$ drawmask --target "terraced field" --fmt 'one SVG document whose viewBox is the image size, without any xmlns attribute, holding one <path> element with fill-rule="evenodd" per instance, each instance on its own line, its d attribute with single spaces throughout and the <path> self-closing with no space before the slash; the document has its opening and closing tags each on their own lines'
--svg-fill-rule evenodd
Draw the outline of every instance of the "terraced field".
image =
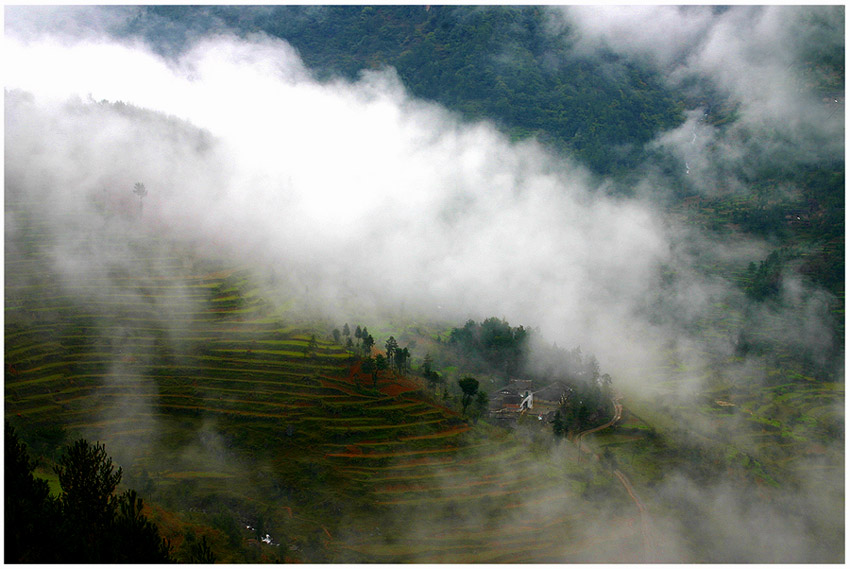
<svg viewBox="0 0 850 569">
<path fill-rule="evenodd" d="M 131 220 L 95 227 L 65 227 L 57 234 L 46 221 L 31 217 L 25 204 L 7 201 L 5 316 L 5 414 L 48 468 L 62 444 L 81 437 L 102 441 L 125 473 L 126 484 L 139 490 L 150 505 L 150 513 L 179 550 L 197 536 L 205 535 L 221 561 L 398 562 L 624 562 L 676 559 L 675 550 L 646 553 L 635 506 L 614 479 L 611 464 L 578 459 L 578 452 L 566 442 L 553 445 L 549 437 L 508 433 L 485 424 L 469 425 L 454 411 L 433 400 L 420 381 L 382 371 L 376 383 L 328 332 L 334 325 L 301 317 L 288 304 L 272 303 L 250 267 L 211 261 L 159 233 L 148 232 Z M 773 360 L 751 370 L 759 379 L 743 376 L 734 358 L 701 372 L 671 357 L 667 366 L 645 372 L 655 378 L 643 392 L 626 394 L 624 422 L 584 439 L 599 457 L 605 452 L 627 473 L 651 516 L 668 519 L 676 505 L 665 502 L 654 489 L 673 471 L 684 471 L 696 479 L 745 486 L 765 504 L 802 483 L 815 484 L 843 497 L 843 449 L 833 443 L 843 432 L 844 385 L 805 375 L 790 353 Z M 731 306 L 716 306 L 710 329 L 734 329 L 740 317 Z M 838 544 L 837 528 L 823 527 L 820 534 Z"/>
<path fill-rule="evenodd" d="M 628 473 L 652 517 L 663 520 L 693 518 L 695 509 L 664 485 L 684 475 L 710 493 L 720 488 L 735 488 L 754 511 L 777 509 L 772 515 L 786 515 L 796 523 L 808 523 L 823 549 L 809 554 L 805 559 L 817 559 L 820 552 L 841 551 L 844 538 L 843 526 L 835 523 L 836 504 L 844 504 L 844 461 L 843 434 L 844 384 L 808 377 L 793 368 L 777 367 L 766 361 L 761 368 L 750 368 L 751 376 L 742 376 L 735 360 L 724 365 L 715 365 L 712 373 L 703 377 L 699 384 L 692 381 L 696 371 L 678 363 L 653 371 L 668 380 L 656 384 L 654 389 L 625 397 L 626 417 L 616 428 L 593 434 L 587 442 L 598 454 L 607 453 L 618 467 Z M 712 550 L 704 528 L 690 535 L 686 529 L 682 536 L 699 559 L 726 559 L 722 551 Z M 787 504 L 799 499 L 805 506 Z"/>
<path fill-rule="evenodd" d="M 343 347 L 333 344 L 323 327 L 266 302 L 252 272 L 207 261 L 161 236 L 145 232 L 131 220 L 120 240 L 115 226 L 64 228 L 60 239 L 46 222 L 29 217 L 27 205 L 7 201 L 5 338 L 5 415 L 49 465 L 60 445 L 81 436 L 102 441 L 131 484 L 155 507 L 150 511 L 177 545 L 187 540 L 186 527 L 205 533 L 222 561 L 417 561 L 450 562 L 560 561 L 597 558 L 603 541 L 607 559 L 627 559 L 639 548 L 637 532 L 616 516 L 601 515 L 610 525 L 604 536 L 587 537 L 582 519 L 599 516 L 598 507 L 582 499 L 583 485 L 565 480 L 565 473 L 580 466 L 548 453 L 547 447 L 523 443 L 483 424 L 472 428 L 451 410 L 429 399 L 418 382 L 383 371 L 375 385 Z"/>
</svg>

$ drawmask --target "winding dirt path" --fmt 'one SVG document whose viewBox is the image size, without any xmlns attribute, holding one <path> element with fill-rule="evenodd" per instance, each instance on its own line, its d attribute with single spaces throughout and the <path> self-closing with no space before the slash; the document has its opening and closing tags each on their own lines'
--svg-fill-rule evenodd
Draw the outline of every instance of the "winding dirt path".
<svg viewBox="0 0 850 569">
<path fill-rule="evenodd" d="M 618 469 L 612 472 L 619 480 L 635 504 L 639 512 L 644 549 L 644 562 L 655 562 L 656 541 L 650 527 L 648 514 L 646 510 L 635 493 L 631 484 L 627 477 Z"/>
<path fill-rule="evenodd" d="M 635 493 L 634 489 L 626 475 L 618 469 L 612 471 L 637 507 L 640 518 L 644 550 L 644 562 L 653 562 L 655 557 L 656 542 L 650 527 L 648 514 L 645 508 Z M 601 462 L 600 456 L 582 445 L 583 438 L 587 435 L 610 427 L 621 420 L 623 407 L 620 402 L 621 396 L 616 393 L 612 399 L 614 410 L 613 418 L 605 424 L 583 431 L 576 436 L 575 442 L 579 450 L 592 456 L 597 462 Z"/>
<path fill-rule="evenodd" d="M 616 394 L 612 401 L 614 408 L 614 414 L 612 419 L 608 423 L 583 431 L 576 436 L 576 443 L 580 450 L 584 450 L 582 447 L 582 441 L 583 437 L 589 434 L 611 427 L 621 419 L 622 415 L 622 406 L 619 402 L 620 396 Z"/>
</svg>

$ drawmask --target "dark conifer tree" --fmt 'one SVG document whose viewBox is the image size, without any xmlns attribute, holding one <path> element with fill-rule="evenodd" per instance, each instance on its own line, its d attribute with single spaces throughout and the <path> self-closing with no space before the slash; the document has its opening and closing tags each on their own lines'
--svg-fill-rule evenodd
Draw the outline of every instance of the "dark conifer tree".
<svg viewBox="0 0 850 569">
<path fill-rule="evenodd" d="M 368 357 L 371 353 L 371 350 L 374 344 L 374 337 L 370 334 L 365 336 L 362 341 L 363 343 L 363 350 L 364 356 Z"/>
<path fill-rule="evenodd" d="M 386 357 L 388 365 L 391 369 L 395 367 L 396 350 L 398 350 L 398 344 L 394 337 L 390 336 L 386 342 L 385 346 L 386 352 Z"/>
<path fill-rule="evenodd" d="M 45 480 L 37 478 L 32 474 L 38 464 L 30 459 L 26 446 L 18 437 L 14 428 L 7 422 L 5 426 L 5 493 L 4 497 L 5 527 L 4 533 L 5 543 L 4 562 L 9 563 L 54 563 L 59 561 L 54 547 L 44 548 L 44 536 L 53 535 L 59 523 L 59 511 L 58 502 L 49 495 L 49 486 Z"/>
<path fill-rule="evenodd" d="M 18 439 L 12 427 L 7 422 L 5 472 L 6 540 L 5 561 L 11 563 L 158 563 L 171 561 L 169 542 L 160 536 L 158 528 L 141 513 L 143 502 L 133 489 L 116 495 L 116 488 L 122 477 L 122 468 L 115 469 L 102 443 L 91 445 L 85 440 L 79 440 L 67 447 L 55 470 L 58 475 L 62 492 L 58 500 L 50 497 L 46 482 L 33 477 L 35 463 L 30 460 L 25 446 Z M 50 547 L 44 546 L 49 536 Z"/>
</svg>

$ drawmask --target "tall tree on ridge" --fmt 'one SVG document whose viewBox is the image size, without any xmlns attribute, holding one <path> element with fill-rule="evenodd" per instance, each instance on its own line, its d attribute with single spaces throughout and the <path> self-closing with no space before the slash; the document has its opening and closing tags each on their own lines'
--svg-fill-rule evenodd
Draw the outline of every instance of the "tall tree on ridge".
<svg viewBox="0 0 850 569">
<path fill-rule="evenodd" d="M 396 351 L 398 350 L 398 344 L 396 340 L 393 336 L 390 336 L 386 342 L 385 346 L 386 350 L 386 357 L 388 364 L 390 368 L 394 368 L 395 366 Z"/>
<path fill-rule="evenodd" d="M 142 199 L 147 195 L 147 191 L 144 184 L 140 182 L 136 182 L 134 186 L 133 193 L 137 195 L 140 199 L 139 206 L 139 211 L 140 217 L 142 213 L 143 205 Z"/>
</svg>

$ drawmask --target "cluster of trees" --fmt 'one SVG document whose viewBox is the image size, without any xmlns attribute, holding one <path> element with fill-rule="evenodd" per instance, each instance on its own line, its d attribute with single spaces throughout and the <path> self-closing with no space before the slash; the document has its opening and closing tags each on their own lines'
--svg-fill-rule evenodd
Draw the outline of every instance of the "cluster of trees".
<svg viewBox="0 0 850 569">
<path fill-rule="evenodd" d="M 594 355 L 583 355 L 580 347 L 565 350 L 556 345 L 536 347 L 534 357 L 529 357 L 532 332 L 522 326 L 513 327 L 504 319 L 490 317 L 479 323 L 469 319 L 463 327 L 451 329 L 446 345 L 464 359 L 464 368 L 477 368 L 484 373 L 495 373 L 507 377 L 521 375 L 540 382 L 559 380 L 566 381 L 574 386 L 570 397 L 562 401 L 554 429 L 556 435 L 561 436 L 584 429 L 606 416 L 610 406 L 611 378 L 607 374 L 601 375 L 598 361 Z M 384 353 L 373 354 L 374 340 L 365 326 L 356 325 L 353 335 L 347 322 L 341 329 L 334 329 L 332 333 L 336 343 L 343 343 L 359 358 L 362 372 L 372 377 L 372 388 L 377 389 L 379 373 L 389 370 L 402 374 L 411 373 L 411 355 L 409 347 L 400 348 L 393 335 L 386 340 Z M 476 420 L 486 413 L 489 402 L 486 391 L 481 391 L 478 379 L 468 375 L 456 380 L 461 392 L 460 400 L 462 415 Z M 434 368 L 434 361 L 430 353 L 426 353 L 418 371 L 433 390 L 446 381 Z"/>
<path fill-rule="evenodd" d="M 565 381 L 572 386 L 570 393 L 562 400 L 553 424 L 553 431 L 556 436 L 567 436 L 592 427 L 610 418 L 611 378 L 608 374 L 601 374 L 599 363 L 593 354 L 584 355 L 579 347 L 564 350 L 556 345 L 535 347 L 534 356 L 530 356 L 531 331 L 522 326 L 513 327 L 504 319 L 490 317 L 479 323 L 469 319 L 463 327 L 451 329 L 446 345 L 464 358 L 464 368 L 477 368 L 484 373 L 496 373 L 505 377 L 521 375 L 538 382 Z M 400 348 L 395 338 L 391 335 L 385 343 L 385 352 L 372 355 L 373 340 L 365 327 L 357 326 L 354 333 L 357 343 L 351 340 L 351 330 L 346 323 L 342 330 L 335 329 L 332 334 L 337 342 L 344 341 L 360 358 L 361 370 L 372 377 L 372 387 L 377 389 L 378 376 L 382 371 L 392 370 L 398 373 L 409 373 L 411 356 L 409 348 Z M 474 421 L 485 415 L 489 404 L 488 394 L 480 388 L 479 379 L 466 375 L 457 380 L 462 415 Z M 418 372 L 434 391 L 446 380 L 434 367 L 434 361 L 430 353 L 426 353 Z"/>
<path fill-rule="evenodd" d="M 51 497 L 47 481 L 33 476 L 37 463 L 30 458 L 26 445 L 20 440 L 14 428 L 7 422 L 5 426 L 5 563 L 154 563 L 173 562 L 170 544 L 160 534 L 157 526 L 142 514 L 142 500 L 133 489 L 117 494 L 116 489 L 122 477 L 122 468 L 115 469 L 102 444 L 91 444 L 82 439 L 66 447 L 55 469 L 62 491 L 58 497 Z M 204 540 L 191 554 L 190 562 L 213 562 L 215 558 Z"/>
<path fill-rule="evenodd" d="M 332 331 L 332 335 L 336 343 L 345 346 L 351 353 L 367 357 L 371 357 L 372 348 L 375 344 L 375 340 L 366 327 L 357 325 L 353 333 L 353 335 L 348 323 L 345 323 L 341 331 L 337 327 Z"/>
<path fill-rule="evenodd" d="M 521 376 L 541 384 L 560 380 L 572 386 L 569 396 L 562 401 L 553 426 L 556 435 L 561 437 L 590 427 L 609 416 L 611 393 L 611 377 L 607 374 L 601 374 L 597 358 L 592 354 L 583 355 L 581 348 L 565 349 L 555 345 L 547 346 L 537 342 L 531 354 L 532 332 L 523 326 L 513 327 L 505 320 L 492 317 L 480 323 L 470 320 L 461 328 L 452 328 L 447 344 L 458 350 L 470 367 L 477 367 L 483 371 L 499 374 L 505 377 Z M 461 401 L 464 415 L 474 400 L 476 418 L 486 411 L 488 401 L 485 393 L 477 391 L 478 381 L 466 376 L 458 382 L 463 393 Z"/>
<path fill-rule="evenodd" d="M 522 326 L 513 327 L 505 320 L 491 316 L 480 323 L 470 320 L 461 328 L 453 328 L 450 333 L 447 344 L 459 351 L 471 367 L 476 367 L 483 371 L 496 373 L 508 377 L 522 375 L 538 381 L 571 380 L 596 380 L 600 374 L 599 362 L 593 354 L 583 355 L 580 346 L 572 349 L 559 348 L 556 344 L 548 346 L 536 341 L 532 356 L 531 344 L 534 337 L 532 331 Z"/>
<path fill-rule="evenodd" d="M 388 370 L 401 374 L 410 373 L 412 355 L 408 346 L 401 348 L 392 334 L 386 341 L 384 353 L 371 354 L 374 340 L 365 326 L 356 325 L 352 340 L 351 327 L 347 323 L 340 329 L 335 329 L 331 332 L 336 343 L 343 343 L 359 358 L 362 372 L 370 376 L 372 380 L 372 388 L 377 389 L 378 377 L 381 372 Z M 471 321 L 462 329 L 453 329 L 452 334 L 456 342 L 466 347 L 479 345 L 477 342 L 484 341 L 480 345 L 487 347 L 487 353 L 494 357 L 503 351 L 522 351 L 518 344 L 524 345 L 526 332 L 522 327 L 512 328 L 505 322 L 492 318 L 478 326 Z M 476 421 L 484 414 L 488 405 L 487 393 L 479 389 L 479 381 L 472 376 L 465 376 L 457 381 L 461 391 L 461 401 L 462 413 Z M 430 353 L 425 353 L 419 372 L 433 390 L 446 381 L 440 372 L 434 369 L 434 362 Z M 468 413 L 470 406 L 474 403 L 473 412 Z M 515 353 L 513 358 L 518 361 L 519 354 Z"/>
<path fill-rule="evenodd" d="M 410 371 L 411 365 L 411 355 L 409 347 L 400 348 L 395 338 L 391 335 L 385 343 L 387 364 L 390 369 L 393 369 L 399 373 L 406 373 Z"/>
<path fill-rule="evenodd" d="M 554 381 L 558 380 L 571 382 L 576 381 L 596 381 L 600 375 L 600 367 L 597 359 L 593 353 L 583 354 L 579 345 L 571 349 L 561 348 L 556 344 L 535 346 L 535 356 L 527 362 L 526 371 L 529 376 L 540 381 Z"/>
<path fill-rule="evenodd" d="M 353 336 L 349 324 L 345 323 L 341 330 L 336 328 L 331 332 L 336 343 L 343 345 L 353 354 L 361 359 L 361 370 L 372 377 L 373 387 L 377 388 L 378 373 L 385 370 L 391 370 L 400 374 L 409 373 L 411 369 L 411 360 L 412 356 L 409 346 L 400 347 L 396 339 L 392 335 L 386 340 L 384 353 L 373 354 L 373 348 L 375 344 L 374 338 L 365 326 L 356 325 Z"/>
<path fill-rule="evenodd" d="M 485 370 L 503 374 L 507 376 L 516 375 L 526 364 L 530 334 L 523 326 L 512 327 L 505 320 L 492 317 L 479 323 L 470 320 L 461 328 L 452 328 L 447 343 L 454 347 L 473 364 Z"/>
<path fill-rule="evenodd" d="M 762 300 L 777 295 L 780 289 L 783 268 L 787 254 L 785 250 L 774 250 L 767 257 L 757 265 L 753 261 L 749 264 L 746 275 L 747 281 L 744 287 L 746 294 L 751 298 L 758 300 Z"/>
<path fill-rule="evenodd" d="M 610 419 L 611 401 L 611 378 L 607 373 L 590 381 L 578 381 L 573 384 L 570 390 L 561 400 L 552 423 L 553 434 L 557 437 L 572 436 L 582 431 L 593 427 Z"/>
</svg>

